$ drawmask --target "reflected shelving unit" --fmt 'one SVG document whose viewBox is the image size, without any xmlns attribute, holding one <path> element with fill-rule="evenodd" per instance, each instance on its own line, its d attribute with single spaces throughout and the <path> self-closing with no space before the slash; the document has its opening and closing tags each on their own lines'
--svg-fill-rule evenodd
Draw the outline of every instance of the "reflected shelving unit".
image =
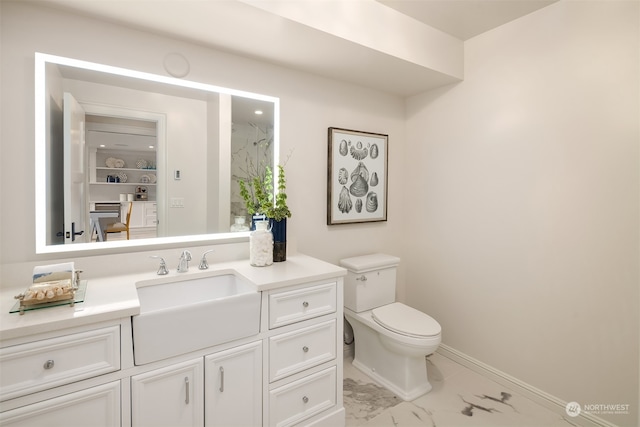
<svg viewBox="0 0 640 427">
<path fill-rule="evenodd" d="M 87 115 L 86 143 L 88 152 L 88 198 L 90 211 L 96 209 L 96 205 L 118 203 L 122 204 L 121 219 L 126 216 L 128 205 L 125 201 L 133 201 L 133 207 L 130 228 L 155 228 L 157 224 L 157 210 L 156 197 L 157 191 L 156 148 L 156 131 L 154 123 L 137 120 Z"/>
</svg>

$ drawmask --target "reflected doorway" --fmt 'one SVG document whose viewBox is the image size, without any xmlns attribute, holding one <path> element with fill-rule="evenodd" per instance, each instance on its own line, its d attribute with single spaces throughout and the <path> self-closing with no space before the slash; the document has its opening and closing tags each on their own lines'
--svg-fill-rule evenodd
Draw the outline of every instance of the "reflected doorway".
<svg viewBox="0 0 640 427">
<path fill-rule="evenodd" d="M 91 241 L 121 240 L 129 234 L 129 239 L 158 237 L 158 154 L 158 127 L 156 121 L 139 119 L 98 115 L 87 113 L 85 135 L 88 160 L 88 195 L 89 209 L 97 218 L 98 223 L 91 229 Z M 115 223 L 126 224 L 131 232 L 109 233 L 105 232 Z M 117 211 L 117 217 L 105 215 L 100 218 L 100 212 Z M 131 215 L 127 215 L 130 203 L 132 206 Z"/>
</svg>

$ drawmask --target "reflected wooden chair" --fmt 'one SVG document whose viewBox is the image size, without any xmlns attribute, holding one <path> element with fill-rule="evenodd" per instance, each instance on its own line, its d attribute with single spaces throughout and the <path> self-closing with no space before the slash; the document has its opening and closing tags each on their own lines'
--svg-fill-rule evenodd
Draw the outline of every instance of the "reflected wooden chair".
<svg viewBox="0 0 640 427">
<path fill-rule="evenodd" d="M 129 202 L 128 210 L 126 216 L 126 220 L 124 223 L 120 222 L 114 223 L 107 226 L 105 234 L 121 232 L 126 231 L 127 235 L 127 240 L 131 239 L 130 238 L 130 219 L 132 211 L 133 202 Z"/>
</svg>

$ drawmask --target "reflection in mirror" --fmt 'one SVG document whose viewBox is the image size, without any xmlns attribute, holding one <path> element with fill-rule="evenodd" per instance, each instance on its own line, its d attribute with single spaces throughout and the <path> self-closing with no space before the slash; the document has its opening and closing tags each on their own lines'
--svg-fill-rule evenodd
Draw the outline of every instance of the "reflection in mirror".
<svg viewBox="0 0 640 427">
<path fill-rule="evenodd" d="M 248 223 L 246 209 L 239 193 L 238 181 L 262 172 L 278 158 L 278 98 L 49 55 L 36 53 L 36 252 L 40 253 L 148 245 L 164 243 L 220 241 L 247 236 L 243 222 Z"/>
</svg>

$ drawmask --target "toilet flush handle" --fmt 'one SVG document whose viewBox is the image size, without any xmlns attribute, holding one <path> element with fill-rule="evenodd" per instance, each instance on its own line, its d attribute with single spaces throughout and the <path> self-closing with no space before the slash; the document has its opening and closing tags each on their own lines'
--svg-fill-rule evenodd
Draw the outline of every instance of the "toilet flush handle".
<svg viewBox="0 0 640 427">
<path fill-rule="evenodd" d="M 361 275 L 363 276 L 356 278 L 357 281 L 367 281 L 367 277 L 365 275 Z"/>
</svg>

